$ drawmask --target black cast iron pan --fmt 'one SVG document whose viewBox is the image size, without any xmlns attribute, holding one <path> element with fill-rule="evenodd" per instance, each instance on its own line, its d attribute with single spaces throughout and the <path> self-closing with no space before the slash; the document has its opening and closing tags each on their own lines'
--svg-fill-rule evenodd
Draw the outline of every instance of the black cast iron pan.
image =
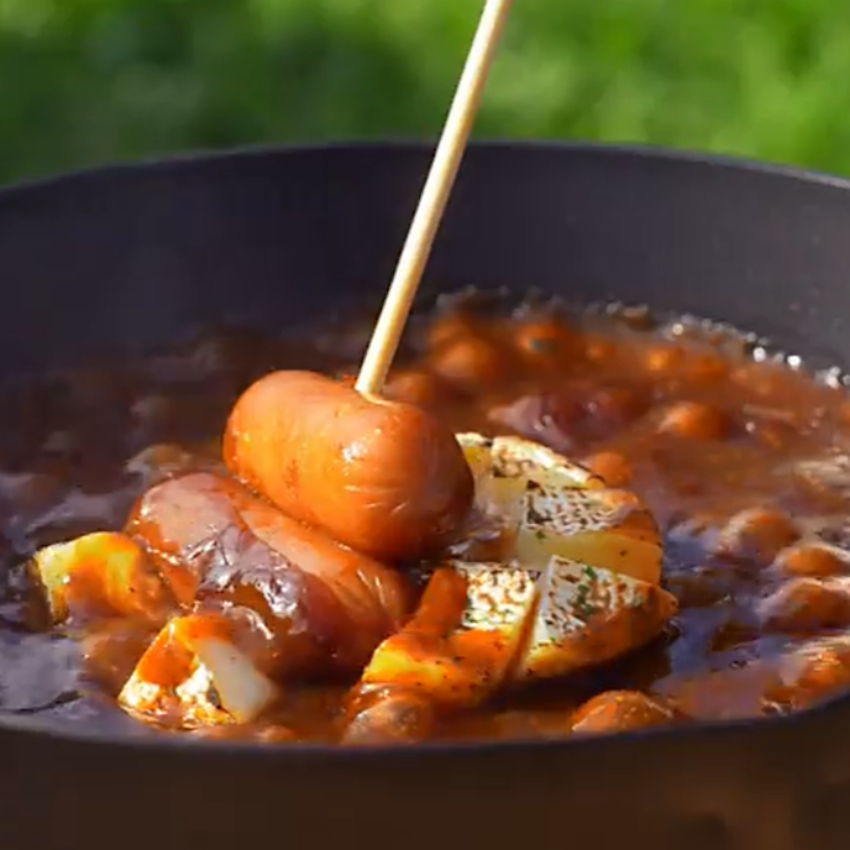
<svg viewBox="0 0 850 850">
<path fill-rule="evenodd" d="M 796 718 L 646 732 L 603 739 L 366 751 L 135 742 L 47 728 L 36 720 L 0 716 L 0 846 L 4 850 L 182 848 L 416 848 L 658 848 L 662 850 L 844 850 L 850 843 L 850 699 L 840 699 Z M 429 160 L 430 149 L 414 145 L 363 145 L 241 153 L 94 171 L 0 192 L 0 371 L 4 378 L 47 365 L 107 356 L 164 343 L 191 326 L 244 322 L 272 330 L 301 325 L 328 310 L 379 295 L 390 275 Z M 840 180 L 719 160 L 646 151 L 538 144 L 476 145 L 469 151 L 429 270 L 426 288 L 505 287 L 519 293 L 533 287 L 577 301 L 619 300 L 720 319 L 767 336 L 782 347 L 846 366 L 850 361 L 850 184 Z"/>
</svg>

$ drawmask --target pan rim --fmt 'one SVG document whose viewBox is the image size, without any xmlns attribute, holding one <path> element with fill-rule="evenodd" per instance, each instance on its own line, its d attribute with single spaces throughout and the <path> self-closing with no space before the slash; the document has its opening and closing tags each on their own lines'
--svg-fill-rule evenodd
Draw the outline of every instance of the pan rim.
<svg viewBox="0 0 850 850">
<path fill-rule="evenodd" d="M 584 749 L 598 752 L 620 744 L 624 746 L 650 746 L 661 739 L 670 743 L 698 736 L 700 740 L 746 736 L 749 742 L 794 731 L 804 735 L 805 729 L 850 699 L 850 695 L 840 694 L 817 705 L 791 714 L 739 719 L 702 721 L 679 725 L 651 727 L 608 734 L 534 738 L 527 737 L 487 740 L 439 740 L 402 744 L 385 743 L 352 746 L 306 742 L 282 743 L 278 744 L 193 738 L 184 732 L 166 732 L 135 736 L 95 730 L 86 727 L 85 723 L 63 724 L 31 716 L 0 713 L 0 734 L 43 740 L 50 739 L 61 744 L 122 751 L 130 755 L 158 754 L 167 757 L 170 753 L 202 760 L 209 757 L 238 759 L 247 757 L 315 764 L 329 762 L 347 764 L 351 761 L 445 759 L 465 755 L 503 754 L 507 757 L 519 754 L 559 754 Z M 4 745 L 0 737 L 0 752 Z"/>
<path fill-rule="evenodd" d="M 354 747 L 306 743 L 276 745 L 208 740 L 199 741 L 180 734 L 132 736 L 87 728 L 86 723 L 68 724 L 0 711 L 0 736 L 51 738 L 58 742 L 108 748 L 128 753 L 171 754 L 198 759 L 259 758 L 310 763 L 397 759 L 452 758 L 465 754 L 528 754 L 573 752 L 582 747 L 595 749 L 662 738 L 672 739 L 690 736 L 767 735 L 803 728 L 850 701 L 849 693 L 835 696 L 814 707 L 789 715 L 734 720 L 706 721 L 680 726 L 649 728 L 609 735 L 533 739 L 523 738 L 487 741 L 435 741 L 402 746 L 390 744 Z M 424 154 L 434 149 L 434 142 L 418 138 L 388 138 L 250 145 L 219 149 L 204 149 L 97 165 L 28 179 L 0 186 L 0 206 L 22 196 L 112 176 L 140 176 L 188 166 L 211 167 L 231 161 L 328 153 L 393 151 L 397 153 Z M 811 169 L 725 154 L 647 144 L 589 142 L 580 140 L 488 138 L 471 141 L 472 151 L 562 153 L 695 166 L 824 186 L 850 192 L 850 178 Z"/>
<path fill-rule="evenodd" d="M 420 137 L 389 137 L 385 139 L 352 138 L 327 141 L 247 145 L 222 148 L 203 148 L 161 156 L 143 157 L 100 164 L 38 176 L 0 185 L 0 202 L 28 192 L 45 190 L 84 180 L 119 175 L 133 176 L 191 165 L 206 167 L 237 160 L 259 159 L 270 156 L 295 156 L 309 154 L 354 152 L 373 153 L 388 151 L 423 154 L 433 151 L 436 142 Z M 504 152 L 515 150 L 522 152 L 567 153 L 651 161 L 673 164 L 679 163 L 780 178 L 850 191 L 850 175 L 844 176 L 820 170 L 736 155 L 644 143 L 615 143 L 560 139 L 530 139 L 503 137 L 488 137 L 471 141 L 467 150 Z"/>
</svg>

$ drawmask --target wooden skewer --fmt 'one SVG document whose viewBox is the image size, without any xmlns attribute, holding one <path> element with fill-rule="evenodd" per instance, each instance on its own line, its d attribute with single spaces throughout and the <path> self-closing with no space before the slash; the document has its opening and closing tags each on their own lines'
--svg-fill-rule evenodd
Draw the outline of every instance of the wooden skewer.
<svg viewBox="0 0 850 850">
<path fill-rule="evenodd" d="M 355 387 L 360 392 L 367 395 L 376 395 L 380 393 L 396 352 L 456 176 L 477 111 L 483 89 L 512 0 L 487 0 L 443 130 L 440 140 L 386 298 L 363 361 Z"/>
</svg>

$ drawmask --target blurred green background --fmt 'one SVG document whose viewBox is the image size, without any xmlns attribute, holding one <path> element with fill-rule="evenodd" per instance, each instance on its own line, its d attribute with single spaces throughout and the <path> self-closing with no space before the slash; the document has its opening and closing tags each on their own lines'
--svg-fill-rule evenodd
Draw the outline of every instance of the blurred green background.
<svg viewBox="0 0 850 850">
<path fill-rule="evenodd" d="M 481 7 L 481 0 L 0 0 L 0 182 L 101 162 L 184 150 L 281 141 L 386 136 L 434 136 L 439 129 Z M 546 137 L 645 142 L 740 154 L 850 174 L 850 7 L 842 0 L 517 0 L 476 132 L 482 136 Z"/>
</svg>

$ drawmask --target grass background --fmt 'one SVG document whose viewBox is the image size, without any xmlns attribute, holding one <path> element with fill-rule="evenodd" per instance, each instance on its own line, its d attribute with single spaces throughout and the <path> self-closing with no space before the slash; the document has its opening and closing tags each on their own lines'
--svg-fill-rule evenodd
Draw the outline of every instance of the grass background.
<svg viewBox="0 0 850 850">
<path fill-rule="evenodd" d="M 439 130 L 480 9 L 481 0 L 0 0 L 0 182 L 108 161 L 237 144 L 379 136 L 434 136 Z M 850 174 L 850 6 L 837 0 L 517 0 L 477 129 L 477 135 L 635 141 L 746 155 Z"/>
</svg>

